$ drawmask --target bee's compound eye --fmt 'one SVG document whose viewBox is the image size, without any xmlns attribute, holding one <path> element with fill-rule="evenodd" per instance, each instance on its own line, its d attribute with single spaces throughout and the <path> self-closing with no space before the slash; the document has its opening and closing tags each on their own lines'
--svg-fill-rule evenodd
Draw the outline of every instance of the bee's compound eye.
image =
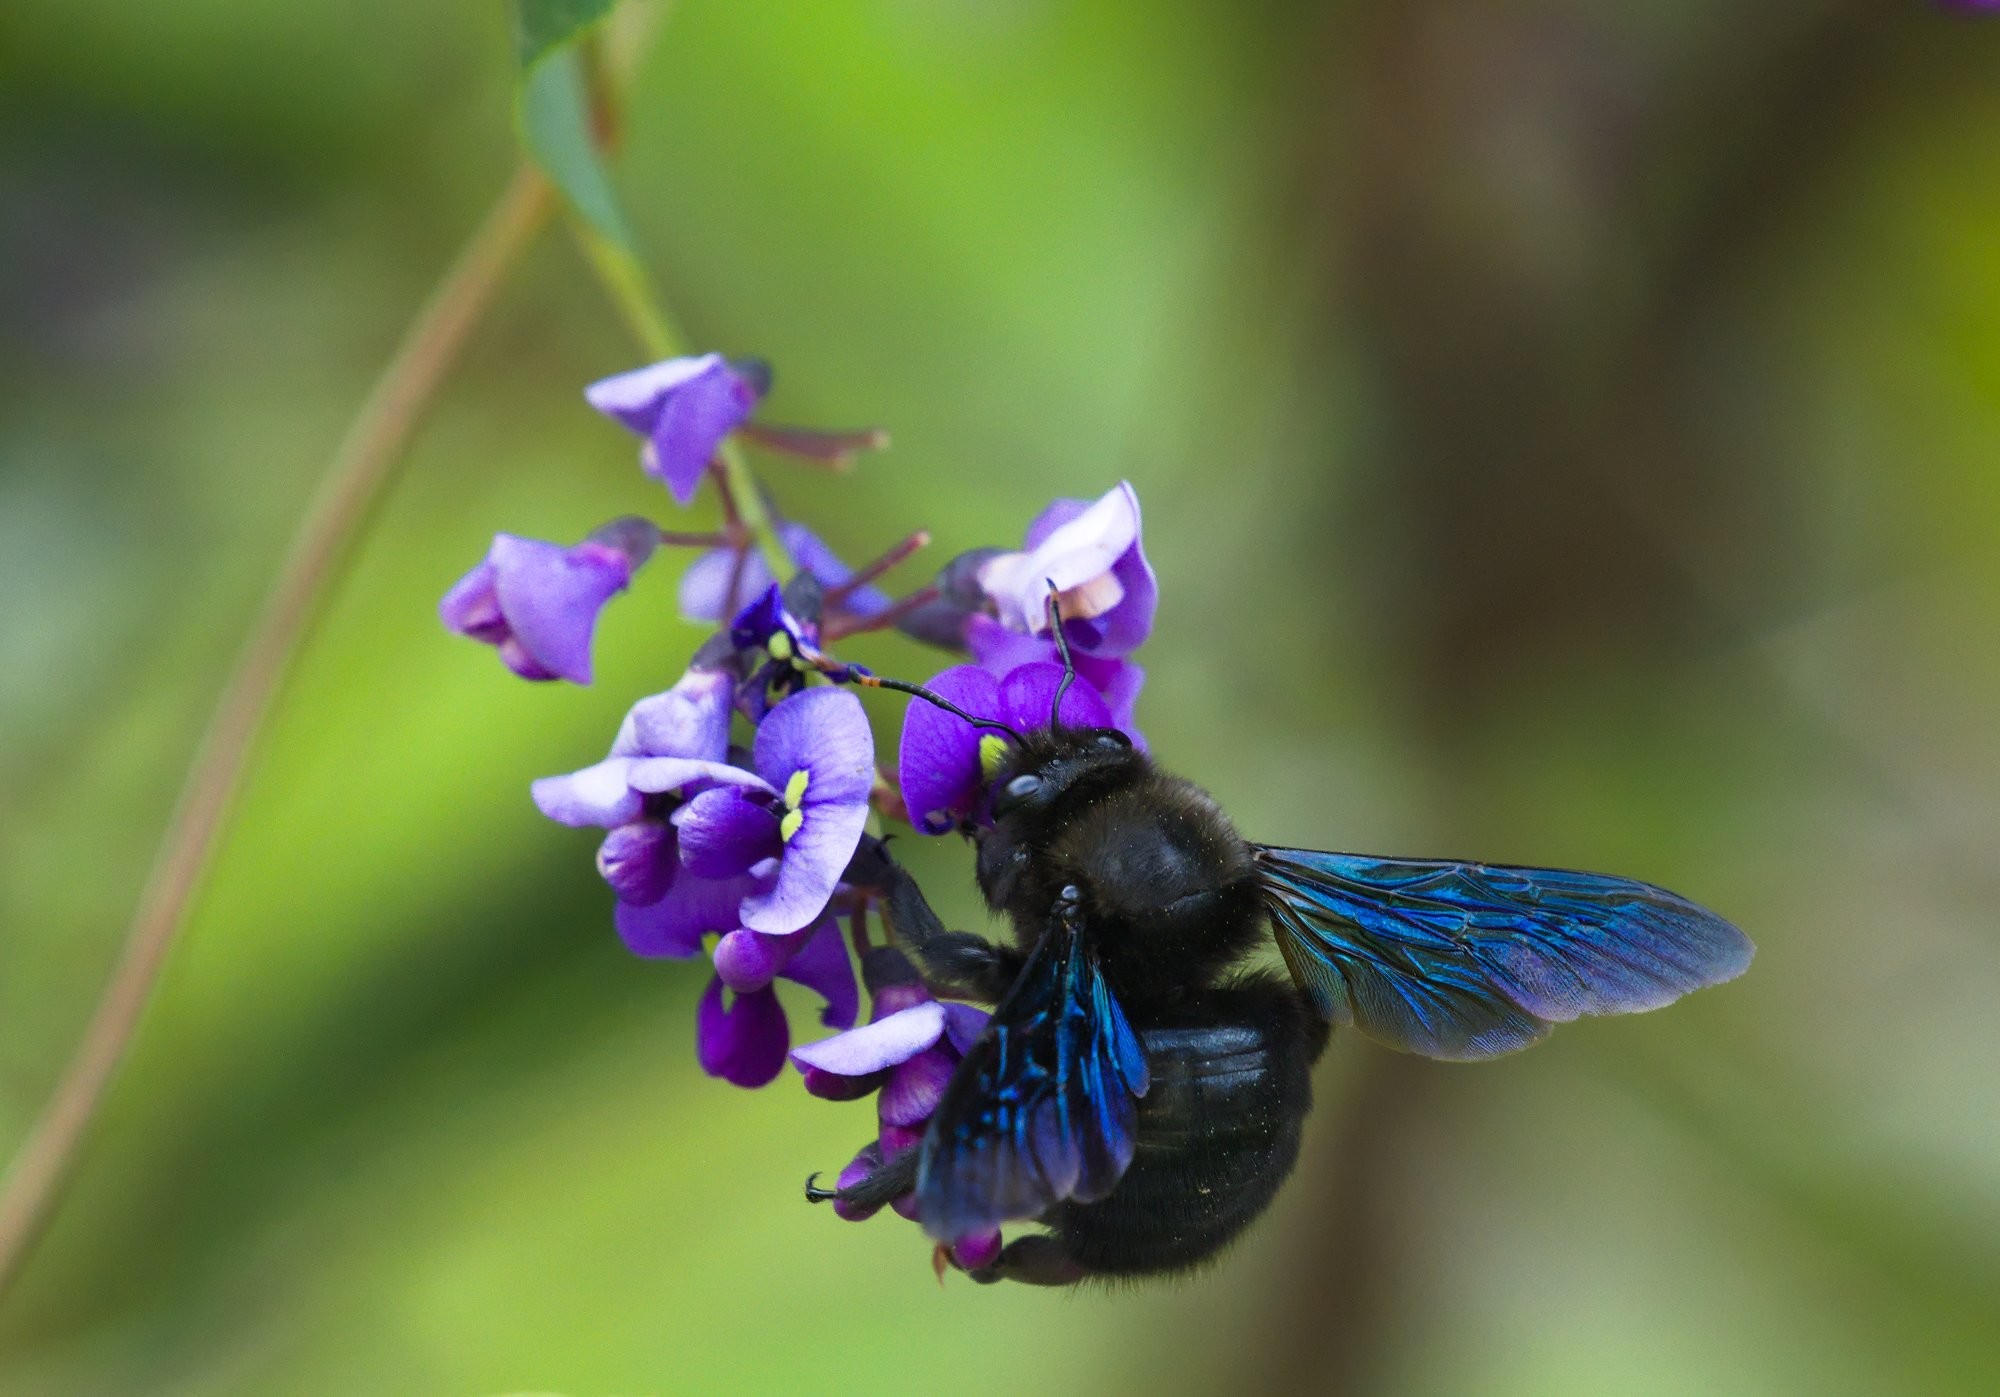
<svg viewBox="0 0 2000 1397">
<path fill-rule="evenodd" d="M 996 809 L 1002 812 L 1014 808 L 1032 797 L 1039 792 L 1043 784 L 1042 778 L 1034 773 L 1024 773 L 1014 777 L 1006 783 L 996 804 Z"/>
</svg>

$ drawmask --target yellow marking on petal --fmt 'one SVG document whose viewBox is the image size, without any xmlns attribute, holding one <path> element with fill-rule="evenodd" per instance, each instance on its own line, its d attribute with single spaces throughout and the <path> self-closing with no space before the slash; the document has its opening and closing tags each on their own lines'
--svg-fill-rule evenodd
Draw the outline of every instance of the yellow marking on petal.
<svg viewBox="0 0 2000 1397">
<path fill-rule="evenodd" d="M 784 791 L 784 801 L 787 806 L 796 811 L 801 804 L 809 783 L 809 772 L 802 769 L 794 772 L 788 781 Z"/>
<path fill-rule="evenodd" d="M 767 643 L 767 649 L 773 658 L 782 661 L 792 658 L 794 651 L 791 639 L 788 633 L 781 630 L 772 635 Z"/>
<path fill-rule="evenodd" d="M 797 833 L 803 823 L 803 812 L 798 809 L 792 809 L 783 816 L 780 823 L 781 840 L 788 843 Z"/>
<path fill-rule="evenodd" d="M 990 780 L 998 773 L 1009 752 L 1009 747 L 1005 739 L 990 733 L 979 737 L 978 752 L 980 767 L 983 778 Z"/>
</svg>

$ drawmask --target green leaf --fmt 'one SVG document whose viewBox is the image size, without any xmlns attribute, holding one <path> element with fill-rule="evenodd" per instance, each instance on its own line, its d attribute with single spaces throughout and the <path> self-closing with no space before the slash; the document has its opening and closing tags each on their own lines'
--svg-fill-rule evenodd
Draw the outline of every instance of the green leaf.
<svg viewBox="0 0 2000 1397">
<path fill-rule="evenodd" d="M 517 51 L 524 76 L 556 47 L 572 44 L 611 11 L 617 0 L 518 0 L 516 8 Z"/>
<path fill-rule="evenodd" d="M 592 132 L 589 85 L 586 79 L 584 41 L 611 10 L 616 0 L 517 0 L 517 41 L 521 67 L 516 97 L 516 121 L 525 150 L 562 193 L 591 232 L 629 253 L 632 239 Z"/>
</svg>

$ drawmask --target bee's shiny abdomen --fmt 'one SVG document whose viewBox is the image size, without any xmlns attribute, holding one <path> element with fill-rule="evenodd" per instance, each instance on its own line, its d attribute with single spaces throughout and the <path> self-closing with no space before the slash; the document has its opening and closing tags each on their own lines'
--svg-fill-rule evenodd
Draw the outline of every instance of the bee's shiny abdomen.
<svg viewBox="0 0 2000 1397">
<path fill-rule="evenodd" d="M 1309 1106 L 1310 1037 L 1280 990 L 1256 984 L 1214 993 L 1233 1011 L 1229 1021 L 1198 1026 L 1139 1027 L 1152 1082 L 1139 1106 L 1136 1153 L 1131 1166 L 1109 1198 L 1093 1205 L 1065 1205 L 1051 1221 L 1072 1255 L 1095 1272 L 1131 1274 L 1183 1268 L 1211 1257 L 1263 1211 L 1296 1161 L 1303 1119 Z"/>
</svg>

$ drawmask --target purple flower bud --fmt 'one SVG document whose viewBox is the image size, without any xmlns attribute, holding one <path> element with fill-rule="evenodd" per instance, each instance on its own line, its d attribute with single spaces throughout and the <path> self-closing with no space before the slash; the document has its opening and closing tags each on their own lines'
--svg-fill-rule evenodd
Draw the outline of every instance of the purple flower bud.
<svg viewBox="0 0 2000 1397">
<path fill-rule="evenodd" d="M 446 627 L 498 648 L 503 662 L 522 678 L 543 681 L 560 678 L 587 685 L 591 678 L 591 641 L 598 613 L 610 598 L 627 587 L 634 571 L 657 545 L 658 530 L 644 520 L 618 520 L 570 548 L 504 533 L 496 536 L 486 558 L 456 583 L 441 600 L 438 611 Z"/>
<path fill-rule="evenodd" d="M 678 504 L 689 504 L 708 465 L 723 440 L 750 416 L 768 385 L 768 370 L 755 363 L 733 364 L 718 353 L 672 359 L 598 381 L 585 390 L 590 405 L 647 440 L 640 457 L 646 473 L 665 482 Z"/>
<path fill-rule="evenodd" d="M 772 988 L 739 994 L 728 991 L 721 977 L 712 980 L 697 1009 L 697 1058 L 704 1072 L 745 1088 L 763 1087 L 782 1071 L 789 1040 L 789 1030 L 784 1013 Z"/>
</svg>

